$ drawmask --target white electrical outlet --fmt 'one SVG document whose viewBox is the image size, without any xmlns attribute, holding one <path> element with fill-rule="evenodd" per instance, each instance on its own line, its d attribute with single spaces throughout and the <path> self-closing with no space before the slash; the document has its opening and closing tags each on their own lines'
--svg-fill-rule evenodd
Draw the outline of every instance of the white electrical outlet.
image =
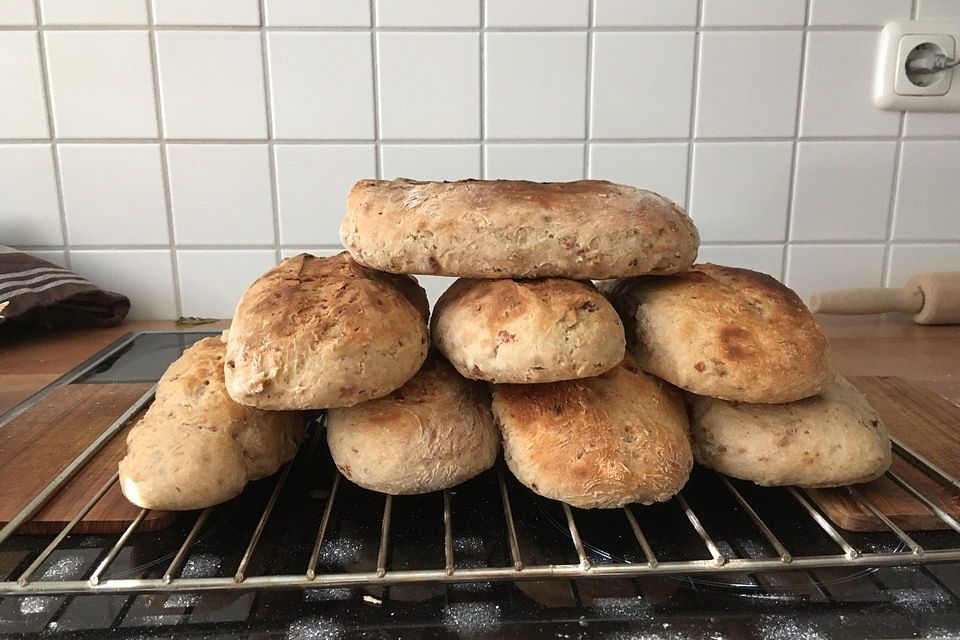
<svg viewBox="0 0 960 640">
<path fill-rule="evenodd" d="M 937 19 L 914 21 L 896 21 L 888 23 L 881 32 L 875 76 L 873 101 L 879 108 L 887 110 L 922 111 L 960 111 L 960 76 L 960 67 L 944 69 L 935 73 L 919 75 L 908 72 L 908 60 L 941 54 L 948 59 L 956 59 L 960 39 L 960 20 Z"/>
</svg>

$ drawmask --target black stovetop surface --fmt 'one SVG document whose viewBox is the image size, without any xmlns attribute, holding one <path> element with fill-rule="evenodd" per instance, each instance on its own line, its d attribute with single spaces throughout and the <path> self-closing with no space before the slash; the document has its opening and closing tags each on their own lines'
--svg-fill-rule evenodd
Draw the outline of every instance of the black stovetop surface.
<svg viewBox="0 0 960 640">
<path fill-rule="evenodd" d="M 875 569 L 850 568 L 753 574 L 706 574 L 688 577 L 605 578 L 520 582 L 158 594 L 0 597 L 0 637 L 138 638 L 478 638 L 482 637 L 651 639 L 664 638 L 764 639 L 960 637 L 960 563 Z M 261 559 L 250 567 L 254 574 L 298 571 L 309 550 L 333 468 L 324 446 L 296 461 L 283 494 L 260 544 Z M 270 479 L 252 483 L 241 497 L 215 509 L 184 565 L 184 577 L 230 575 L 272 487 Z M 319 565 L 327 571 L 368 570 L 375 564 L 382 496 L 344 482 Z M 489 472 L 457 488 L 453 501 L 458 566 L 504 565 L 508 559 L 501 511 L 488 498 L 496 495 L 496 476 Z M 436 495 L 396 498 L 391 568 L 442 565 L 442 545 L 436 554 L 442 508 Z M 576 561 L 555 503 L 542 500 L 510 479 L 518 528 L 538 533 L 522 539 L 524 557 L 538 563 Z M 169 363 L 203 333 L 183 335 L 145 334 L 109 363 L 78 382 L 103 383 L 156 380 Z M 155 576 L 163 570 L 197 516 L 187 512 L 162 531 L 135 534 L 111 568 L 109 577 Z M 86 576 L 117 536 L 71 535 L 41 569 L 43 580 L 65 579 Z M 710 496 L 704 474 L 696 472 L 685 492 L 709 531 L 723 531 L 732 518 L 730 504 Z M 644 520 L 665 525 L 650 539 L 658 548 L 686 556 L 699 540 L 671 528 L 675 506 L 659 505 L 643 509 Z M 0 549 L 0 578 L 15 577 L 32 557 L 30 549 L 47 544 L 49 536 L 19 536 Z M 587 519 L 581 531 L 592 562 L 603 563 L 608 549 L 618 548 L 619 535 L 600 517 Z M 749 539 L 720 535 L 719 542 L 741 557 L 757 554 Z M 776 504 L 765 505 L 762 491 L 754 497 L 759 507 L 774 509 L 789 532 L 794 513 Z M 813 545 L 799 523 L 790 545 Z M 863 548 L 896 546 L 897 540 L 872 537 Z"/>
</svg>

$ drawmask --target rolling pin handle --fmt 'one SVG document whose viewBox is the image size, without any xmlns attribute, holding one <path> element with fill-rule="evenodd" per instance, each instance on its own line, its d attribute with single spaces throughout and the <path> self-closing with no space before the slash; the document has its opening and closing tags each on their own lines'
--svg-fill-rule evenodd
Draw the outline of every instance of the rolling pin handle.
<svg viewBox="0 0 960 640">
<path fill-rule="evenodd" d="M 924 294 L 919 287 L 914 286 L 907 288 L 860 288 L 829 291 L 813 294 L 810 300 L 810 309 L 815 313 L 852 315 L 864 315 L 884 313 L 896 311 L 914 314 L 920 312 L 924 305 Z"/>
</svg>

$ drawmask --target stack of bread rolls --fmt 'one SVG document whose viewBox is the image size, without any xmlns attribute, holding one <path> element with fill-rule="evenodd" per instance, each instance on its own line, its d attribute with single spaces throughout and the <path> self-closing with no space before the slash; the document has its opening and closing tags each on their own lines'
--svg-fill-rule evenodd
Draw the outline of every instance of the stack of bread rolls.
<svg viewBox="0 0 960 640">
<path fill-rule="evenodd" d="M 668 199 L 641 189 L 591 179 L 561 184 L 518 181 L 421 182 L 402 180 L 358 182 L 350 192 L 340 237 L 348 252 L 325 258 L 304 254 L 285 260 L 255 281 L 240 300 L 230 330 L 187 351 L 160 380 L 155 404 L 128 437 L 128 454 L 120 466 L 123 493 L 140 506 L 167 509 L 206 507 L 236 495 L 247 480 L 273 473 L 291 457 L 302 432 L 302 411 L 327 410 L 327 439 L 334 462 L 346 478 L 366 488 L 392 494 L 422 493 L 452 487 L 492 466 L 502 441 L 505 462 L 519 481 L 541 495 L 587 509 L 669 500 L 687 482 L 694 459 L 721 472 L 765 484 L 834 485 L 871 479 L 889 465 L 889 445 L 878 418 L 851 384 L 833 375 L 825 339 L 801 300 L 773 279 L 745 270 L 694 264 L 700 240 L 690 216 Z M 413 276 L 423 274 L 458 277 L 429 313 L 426 295 Z"/>
</svg>

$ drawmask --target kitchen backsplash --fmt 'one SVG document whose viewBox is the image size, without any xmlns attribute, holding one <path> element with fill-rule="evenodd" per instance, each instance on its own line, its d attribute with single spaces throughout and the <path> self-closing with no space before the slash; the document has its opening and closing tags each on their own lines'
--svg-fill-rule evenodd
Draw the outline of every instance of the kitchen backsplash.
<svg viewBox="0 0 960 640">
<path fill-rule="evenodd" d="M 756 268 L 782 279 L 805 296 L 818 289 L 900 283 L 917 270 L 960 270 L 960 115 L 880 112 L 869 99 L 877 37 L 885 20 L 960 15 L 957 0 L 545 0 L 43 0 L 0 0 L 0 241 L 70 268 L 133 299 L 132 317 L 227 316 L 250 281 L 282 257 L 305 251 L 335 253 L 348 187 L 360 177 L 577 179 L 603 178 L 650 188 L 686 205 L 702 233 L 701 259 Z M 440 278 L 425 279 L 433 297 L 447 284 Z"/>
</svg>

